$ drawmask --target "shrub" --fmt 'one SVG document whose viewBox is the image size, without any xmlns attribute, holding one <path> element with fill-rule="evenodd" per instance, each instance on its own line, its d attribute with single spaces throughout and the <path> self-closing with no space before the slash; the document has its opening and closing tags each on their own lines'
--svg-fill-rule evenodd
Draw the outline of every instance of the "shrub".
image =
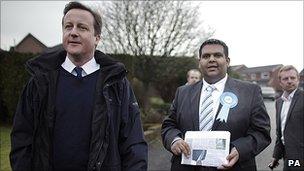
<svg viewBox="0 0 304 171">
<path fill-rule="evenodd" d="M 29 78 L 29 76 L 28 72 L 26 72 L 24 65 L 27 60 L 33 56 L 33 54 L 24 54 L 13 52 L 1 52 L 0 67 L 0 88 L 4 106 L 6 106 L 8 111 L 8 112 L 9 121 L 11 121 L 16 108 L 17 103 L 21 92 L 25 84 Z"/>
</svg>

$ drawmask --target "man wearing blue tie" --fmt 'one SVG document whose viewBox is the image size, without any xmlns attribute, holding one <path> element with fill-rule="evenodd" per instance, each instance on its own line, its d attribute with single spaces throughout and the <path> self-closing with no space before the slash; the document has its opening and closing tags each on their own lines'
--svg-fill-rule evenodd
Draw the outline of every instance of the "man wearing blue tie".
<svg viewBox="0 0 304 171">
<path fill-rule="evenodd" d="M 17 171 L 21 170 L 31 171 L 52 170 L 56 171 L 113 170 L 147 170 L 147 145 L 144 139 L 140 116 L 139 108 L 132 89 L 126 77 L 126 70 L 124 65 L 95 49 L 100 40 L 101 28 L 101 16 L 86 6 L 78 2 L 71 2 L 66 5 L 62 20 L 63 46 L 58 46 L 27 62 L 26 67 L 32 76 L 25 88 L 17 106 L 11 137 L 12 146 L 10 156 L 12 170 Z"/>
<path fill-rule="evenodd" d="M 170 111 L 169 116 L 163 121 L 161 133 L 164 147 L 173 154 L 171 166 L 171 171 L 194 171 L 198 170 L 203 171 L 212 170 L 255 171 L 256 169 L 255 156 L 270 144 L 271 140 L 270 135 L 270 121 L 264 105 L 260 87 L 254 84 L 234 79 L 228 76 L 227 71 L 230 61 L 228 54 L 228 47 L 223 41 L 215 39 L 209 39 L 202 44 L 199 51 L 199 63 L 203 76 L 203 80 L 192 85 L 179 87 L 176 92 Z M 185 131 L 213 131 L 215 130 L 229 131 L 231 133 L 230 142 L 230 153 L 227 157 L 228 163 L 217 167 L 211 167 L 184 165 L 181 164 L 181 152 L 190 157 L 190 147 L 184 140 Z M 206 157 L 208 157 L 208 150 Z"/>
</svg>

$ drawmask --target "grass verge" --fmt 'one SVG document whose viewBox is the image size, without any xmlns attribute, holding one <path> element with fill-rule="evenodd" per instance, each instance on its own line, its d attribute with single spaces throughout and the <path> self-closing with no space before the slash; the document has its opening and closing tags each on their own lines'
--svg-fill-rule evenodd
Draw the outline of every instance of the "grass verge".
<svg viewBox="0 0 304 171">
<path fill-rule="evenodd" d="M 11 169 L 9 161 L 9 154 L 11 146 L 10 145 L 10 137 L 11 127 L 6 125 L 1 124 L 0 129 L 0 170 L 3 171 L 11 171 Z"/>
</svg>

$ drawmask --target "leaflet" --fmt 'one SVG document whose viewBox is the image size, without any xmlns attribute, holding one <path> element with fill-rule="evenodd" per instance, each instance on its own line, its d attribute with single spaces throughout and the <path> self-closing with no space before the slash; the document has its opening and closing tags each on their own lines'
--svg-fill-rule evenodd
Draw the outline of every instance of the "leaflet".
<svg viewBox="0 0 304 171">
<path fill-rule="evenodd" d="M 229 162 L 225 159 L 229 154 L 230 136 L 230 132 L 226 131 L 187 131 L 185 135 L 185 140 L 189 145 L 191 150 L 189 158 L 187 158 L 183 153 L 182 155 L 182 159 L 181 164 L 206 166 L 217 167 L 223 164 Z"/>
</svg>

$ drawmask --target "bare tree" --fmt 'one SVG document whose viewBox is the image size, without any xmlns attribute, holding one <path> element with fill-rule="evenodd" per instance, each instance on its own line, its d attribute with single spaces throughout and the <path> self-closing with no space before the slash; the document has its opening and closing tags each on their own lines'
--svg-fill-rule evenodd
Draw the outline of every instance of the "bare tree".
<svg viewBox="0 0 304 171">
<path fill-rule="evenodd" d="M 193 56 L 196 54 L 199 44 L 214 33 L 212 29 L 206 31 L 202 26 L 202 22 L 199 18 L 199 5 L 193 6 L 191 2 L 177 1 L 134 1 L 126 0 L 124 1 L 112 1 L 100 2 L 96 7 L 101 13 L 103 17 L 102 42 L 98 48 L 101 49 L 107 53 L 117 53 L 128 54 L 137 56 L 142 55 L 147 55 L 152 56 L 156 55 L 163 56 Z"/>
</svg>

